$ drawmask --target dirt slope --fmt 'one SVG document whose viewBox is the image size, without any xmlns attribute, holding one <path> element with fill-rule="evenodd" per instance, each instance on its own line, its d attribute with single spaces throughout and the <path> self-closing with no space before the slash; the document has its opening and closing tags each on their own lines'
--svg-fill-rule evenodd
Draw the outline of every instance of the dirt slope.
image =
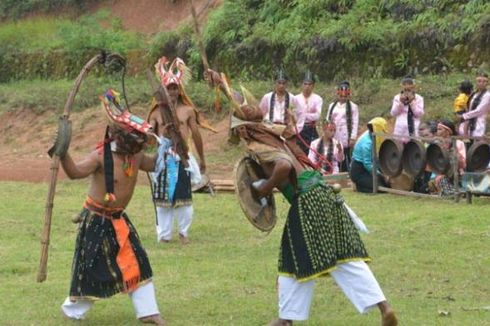
<svg viewBox="0 0 490 326">
<path fill-rule="evenodd" d="M 21 109 L 5 113 L 0 115 L 0 135 L 0 180 L 11 181 L 45 182 L 49 180 L 49 175 L 51 160 L 46 153 L 52 142 L 57 127 L 53 122 L 58 116 L 52 112 L 46 112 L 39 116 L 28 109 Z M 70 152 L 74 158 L 79 158 L 84 156 L 94 149 L 97 143 L 103 139 L 105 130 L 106 118 L 98 107 L 71 114 L 73 133 Z M 220 122 L 214 123 L 214 127 L 219 131 L 215 133 L 201 129 L 201 133 L 203 137 L 205 153 L 208 158 L 208 173 L 211 179 L 230 179 L 234 162 L 224 163 L 212 163 L 211 157 L 222 152 L 226 145 L 228 129 L 228 124 L 226 119 Z M 139 107 L 132 107 L 133 112 L 142 117 L 146 117 L 147 108 Z M 61 179 L 66 178 L 62 171 L 59 175 Z M 141 182 L 145 182 L 146 178 L 140 177 Z"/>
<path fill-rule="evenodd" d="M 100 3 L 93 6 L 90 11 L 94 12 L 102 8 L 109 9 L 114 17 L 120 18 L 124 28 L 146 34 L 152 34 L 157 32 L 176 28 L 181 24 L 192 19 L 190 1 L 188 0 L 113 0 Z M 221 0 L 194 0 L 194 4 L 200 20 L 204 19 L 209 11 L 221 3 Z"/>
</svg>

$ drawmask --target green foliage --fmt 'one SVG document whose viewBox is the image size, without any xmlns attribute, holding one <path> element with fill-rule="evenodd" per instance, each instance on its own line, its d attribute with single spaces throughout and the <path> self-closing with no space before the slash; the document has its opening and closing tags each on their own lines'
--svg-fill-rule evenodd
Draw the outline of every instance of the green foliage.
<svg viewBox="0 0 490 326">
<path fill-rule="evenodd" d="M 416 75 L 423 73 L 443 73 L 488 66 L 490 49 L 490 2 L 482 0 L 382 0 L 269 0 L 265 1 L 249 0 L 240 1 L 224 0 L 221 6 L 210 12 L 203 30 L 203 40 L 211 66 L 243 80 L 268 79 L 278 67 L 284 66 L 293 80 L 299 80 L 305 69 L 312 69 L 322 81 L 336 81 L 348 78 L 397 77 L 410 73 Z M 195 76 L 202 76 L 202 64 L 191 24 L 184 25 L 176 30 L 159 33 L 149 38 L 122 30 L 120 21 L 113 19 L 106 10 L 91 16 L 84 16 L 76 21 L 35 19 L 16 23 L 4 23 L 0 28 L 0 83 L 11 79 L 36 78 L 71 78 L 78 72 L 83 63 L 99 49 L 105 49 L 133 57 L 131 73 L 136 75 L 144 73 L 161 55 L 182 57 L 193 70 Z M 11 13 L 14 7 L 29 10 L 49 10 L 60 3 L 73 7 L 82 6 L 89 1 L 79 0 L 44 0 L 16 1 L 6 0 L 0 6 Z"/>
<path fill-rule="evenodd" d="M 82 16 L 79 20 L 74 22 L 66 19 L 37 19 L 6 23 L 0 29 L 0 75 L 0 82 L 11 80 L 39 78 L 67 78 L 76 76 L 87 60 L 102 49 L 126 55 L 132 51 L 143 48 L 143 40 L 135 33 L 123 31 L 120 23 L 115 19 L 111 18 L 108 11 L 101 10 L 92 16 Z"/>
<path fill-rule="evenodd" d="M 16 0 L 2 0 L 0 3 L 0 19 L 17 19 L 22 17 L 30 13 L 37 12 L 49 12 L 55 10 L 59 10 L 61 7 L 78 9 L 79 10 L 83 8 L 87 4 L 95 0 L 24 0 L 20 1 Z"/>
<path fill-rule="evenodd" d="M 204 33 L 207 50 L 211 58 L 223 68 L 235 73 L 255 73 L 256 78 L 266 76 L 275 66 L 284 66 L 297 78 L 306 67 L 312 69 L 324 80 L 340 79 L 350 75 L 365 77 L 375 74 L 386 76 L 400 76 L 407 73 L 436 72 L 467 68 L 468 53 L 472 52 L 486 54 L 475 58 L 473 65 L 488 62 L 490 31 L 490 3 L 483 1 L 427 1 L 409 0 L 398 1 L 360 0 L 356 1 L 304 0 L 289 1 L 271 0 L 263 2 L 251 1 L 226 1 L 210 16 Z"/>
<path fill-rule="evenodd" d="M 31 108 L 38 113 L 53 109 L 61 111 L 68 95 L 73 85 L 73 80 L 66 79 L 54 80 L 34 79 L 36 80 L 23 80 L 0 84 L 0 113 L 9 110 L 20 108 Z M 452 107 L 459 83 L 465 79 L 471 79 L 470 75 L 463 73 L 453 73 L 440 75 L 426 75 L 417 77 L 417 92 L 424 96 L 425 108 L 424 120 L 446 118 L 452 119 Z M 349 80 L 353 90 L 353 99 L 360 107 L 360 122 L 363 126 L 367 121 L 376 116 L 381 116 L 392 119 L 389 113 L 393 96 L 399 92 L 399 81 L 380 77 L 364 79 L 354 77 Z M 83 82 L 78 95 L 74 104 L 74 110 L 83 110 L 100 104 L 98 96 L 109 87 L 120 91 L 122 89 L 120 75 L 115 73 L 107 74 L 100 71 L 99 75 L 95 74 L 89 74 L 88 78 Z M 221 113 L 215 113 L 214 103 L 216 98 L 215 91 L 207 86 L 204 82 L 193 80 L 186 87 L 186 91 L 196 106 L 212 120 L 222 120 L 229 110 L 229 103 L 222 94 L 220 100 L 223 109 Z M 147 107 L 151 96 L 151 90 L 145 75 L 135 77 L 129 76 L 125 79 L 126 93 L 130 106 L 140 106 Z M 238 89 L 240 84 L 249 90 L 255 97 L 259 101 L 264 94 L 272 90 L 272 76 L 268 76 L 267 80 L 231 80 L 232 86 Z M 335 83 L 328 83 L 318 82 L 315 86 L 315 91 L 324 98 L 324 107 L 333 100 L 335 92 Z M 301 91 L 300 85 L 290 84 L 289 89 L 294 95 Z"/>
</svg>

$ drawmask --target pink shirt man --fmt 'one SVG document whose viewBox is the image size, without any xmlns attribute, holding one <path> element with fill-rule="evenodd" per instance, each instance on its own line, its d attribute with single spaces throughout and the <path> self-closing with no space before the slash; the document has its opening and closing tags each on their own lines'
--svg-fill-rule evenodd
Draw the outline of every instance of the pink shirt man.
<svg viewBox="0 0 490 326">
<path fill-rule="evenodd" d="M 394 135 L 409 136 L 408 123 L 408 109 L 409 105 L 403 104 L 400 100 L 400 94 L 398 94 L 394 97 L 391 111 L 391 115 L 396 118 L 394 130 Z M 424 113 L 424 100 L 422 96 L 415 94 L 415 99 L 410 104 L 413 113 L 414 121 L 414 135 L 418 137 L 418 127 L 420 123 L 420 119 Z"/>
<path fill-rule="evenodd" d="M 276 95 L 274 98 L 274 105 L 272 117 L 272 121 L 270 121 L 271 114 L 270 109 L 271 103 L 271 99 L 274 93 L 275 92 L 271 92 L 264 95 L 260 102 L 259 106 L 263 113 L 264 121 L 269 121 L 273 123 L 284 124 L 286 123 L 285 117 L 286 107 L 286 96 L 282 97 Z M 296 99 L 294 95 L 288 92 L 289 101 L 288 106 L 289 108 L 296 107 Z"/>
<path fill-rule="evenodd" d="M 304 97 L 303 92 L 295 96 L 296 106 L 297 104 L 296 112 L 296 116 L 298 132 L 301 132 L 305 124 L 309 124 L 316 123 L 320 118 L 323 103 L 323 99 L 318 95 L 312 92 L 308 97 Z"/>
</svg>

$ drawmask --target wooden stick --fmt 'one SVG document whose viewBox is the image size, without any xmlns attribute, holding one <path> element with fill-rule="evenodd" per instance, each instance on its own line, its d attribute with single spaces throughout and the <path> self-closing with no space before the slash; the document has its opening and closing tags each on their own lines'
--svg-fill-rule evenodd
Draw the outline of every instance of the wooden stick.
<svg viewBox="0 0 490 326">
<path fill-rule="evenodd" d="M 427 194 L 413 192 L 395 189 L 390 188 L 381 186 L 379 186 L 377 190 L 382 191 L 389 193 L 400 195 L 415 197 L 425 198 L 440 199 L 447 199 L 447 197 L 445 198 L 440 196 Z"/>
<path fill-rule="evenodd" d="M 151 71 L 148 69 L 147 77 L 153 90 L 155 99 L 157 102 L 159 112 L 160 111 L 163 120 L 165 124 L 173 124 L 167 129 L 170 138 L 176 151 L 185 167 L 189 166 L 188 159 L 189 161 L 188 148 L 187 144 L 184 140 L 180 131 L 180 124 L 177 116 L 175 107 L 171 101 L 166 88 L 156 83 L 155 79 Z"/>
<path fill-rule="evenodd" d="M 48 252 L 50 240 L 50 234 L 53 206 L 54 208 L 54 198 L 59 168 L 60 158 L 54 153 L 50 169 L 50 175 L 49 179 L 50 181 L 48 195 L 45 207 L 44 224 L 41 239 L 41 246 L 40 263 L 37 278 L 37 282 L 42 282 L 46 280 L 47 276 L 47 268 Z M 96 63 L 102 62 L 106 54 L 100 53 L 87 62 L 80 72 L 69 95 L 64 107 L 63 118 L 68 119 L 76 95 L 85 76 Z"/>
<path fill-rule="evenodd" d="M 191 12 L 193 17 L 194 27 L 195 32 L 198 43 L 198 47 L 201 57 L 204 68 L 206 72 L 210 67 L 206 53 L 199 24 L 196 11 L 193 0 L 190 0 L 191 6 Z"/>
</svg>

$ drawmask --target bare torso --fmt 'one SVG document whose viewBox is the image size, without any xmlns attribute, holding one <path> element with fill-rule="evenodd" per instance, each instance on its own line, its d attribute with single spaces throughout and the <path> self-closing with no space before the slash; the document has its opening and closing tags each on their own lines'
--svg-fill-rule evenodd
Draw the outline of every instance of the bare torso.
<svg viewBox="0 0 490 326">
<path fill-rule="evenodd" d="M 114 190 L 117 201 L 104 204 L 105 206 L 120 207 L 126 207 L 132 197 L 136 183 L 138 174 L 138 170 L 144 154 L 140 153 L 133 156 L 133 173 L 131 176 L 127 176 L 124 171 L 123 166 L 125 162 L 123 157 L 117 154 L 113 153 L 114 169 Z M 103 164 L 103 154 L 98 154 L 97 158 L 99 162 L 100 167 L 92 174 L 88 194 L 91 198 L 100 203 L 104 203 L 104 198 L 106 193 L 105 178 Z"/>
<path fill-rule="evenodd" d="M 128 204 L 132 197 L 135 187 L 139 170 L 150 171 L 154 170 L 155 158 L 144 154 L 141 152 L 133 155 L 131 160 L 132 168 L 132 176 L 126 175 L 123 166 L 125 162 L 124 156 L 113 152 L 114 172 L 114 192 L 116 200 L 112 202 L 105 202 L 105 196 L 107 192 L 105 183 L 104 160 L 103 152 L 95 150 L 76 164 L 68 154 L 62 162 L 63 168 L 70 179 L 80 179 L 90 176 L 90 182 L 88 194 L 92 199 L 104 206 L 118 208 L 125 208 Z"/>
<path fill-rule="evenodd" d="M 179 101 L 176 107 L 176 112 L 177 118 L 179 122 L 179 129 L 183 139 L 186 141 L 190 134 L 190 130 L 189 121 L 196 116 L 195 115 L 193 108 L 184 104 Z M 149 121 L 153 128 L 156 132 L 158 136 L 169 136 L 165 132 L 163 127 L 167 122 L 163 122 L 163 118 L 158 108 L 152 112 L 149 118 Z"/>
</svg>

